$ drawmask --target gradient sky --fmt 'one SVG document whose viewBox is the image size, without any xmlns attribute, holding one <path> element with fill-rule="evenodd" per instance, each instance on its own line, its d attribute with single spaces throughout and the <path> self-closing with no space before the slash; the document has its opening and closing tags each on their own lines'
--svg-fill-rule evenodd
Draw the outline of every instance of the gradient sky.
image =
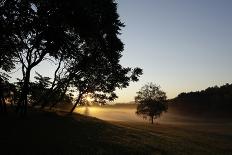
<svg viewBox="0 0 232 155">
<path fill-rule="evenodd" d="M 125 45 L 125 49 L 121 60 L 121 64 L 126 67 L 141 67 L 145 73 L 141 77 L 139 82 L 133 83 L 127 88 L 117 91 L 119 98 L 115 102 L 126 102 L 133 101 L 137 91 L 146 83 L 151 82 L 158 84 L 167 94 L 168 98 L 172 98 L 176 96 L 180 93 L 205 89 L 210 86 L 218 85 L 222 85 L 226 83 L 232 83 L 232 0 L 117 0 L 118 4 L 118 11 L 120 18 L 126 25 L 122 30 L 121 38 Z M 51 67 L 46 63 L 41 63 L 36 69 L 41 75 L 53 77 L 55 66 Z M 20 71 L 15 74 L 19 76 Z M 34 70 L 32 76 L 34 75 Z"/>
<path fill-rule="evenodd" d="M 232 83 L 232 1 L 230 0 L 117 0 L 118 4 L 118 11 L 121 19 L 127 27 L 123 28 L 121 38 L 125 45 L 125 50 L 121 62 L 125 66 L 135 67 L 137 66 L 143 68 L 144 72 L 138 83 L 131 84 L 131 86 L 118 92 L 119 97 L 118 102 L 125 102 L 133 100 L 139 88 L 148 82 L 158 83 L 167 94 L 168 98 L 172 98 L 176 96 L 181 92 L 195 91 L 204 89 L 210 86 L 218 85 L 222 85 L 226 83 Z"/>
</svg>

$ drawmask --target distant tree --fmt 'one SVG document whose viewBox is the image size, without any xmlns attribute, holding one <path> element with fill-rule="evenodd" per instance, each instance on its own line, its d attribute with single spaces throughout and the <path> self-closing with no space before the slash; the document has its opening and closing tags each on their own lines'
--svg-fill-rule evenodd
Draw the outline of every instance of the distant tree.
<svg viewBox="0 0 232 155">
<path fill-rule="evenodd" d="M 161 116 L 162 113 L 167 111 L 168 107 L 166 100 L 166 93 L 161 90 L 160 91 L 160 86 L 158 86 L 152 83 L 149 83 L 147 84 L 141 88 L 139 92 L 137 92 L 137 96 L 135 97 L 135 101 L 138 105 L 137 104 L 137 109 L 136 114 L 146 119 L 148 118 L 150 119 L 152 124 L 153 124 L 153 120 L 156 119 Z"/>
</svg>

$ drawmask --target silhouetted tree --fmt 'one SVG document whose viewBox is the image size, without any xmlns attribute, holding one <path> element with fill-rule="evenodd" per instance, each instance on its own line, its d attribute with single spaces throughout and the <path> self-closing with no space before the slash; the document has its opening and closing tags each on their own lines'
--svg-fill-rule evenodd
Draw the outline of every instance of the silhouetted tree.
<svg viewBox="0 0 232 155">
<path fill-rule="evenodd" d="M 36 72 L 35 81 L 36 82 L 30 82 L 29 87 L 29 103 L 33 106 L 39 106 L 43 109 L 45 105 L 47 105 L 58 102 L 58 100 L 63 103 L 66 104 L 71 104 L 72 100 L 72 95 L 71 93 L 67 94 L 64 94 L 63 98 L 62 96 L 62 100 L 59 100 L 59 99 L 63 92 L 60 90 L 52 90 L 52 92 L 50 92 L 51 87 L 52 83 L 50 80 L 52 78 L 43 76 Z"/>
<path fill-rule="evenodd" d="M 15 67 L 14 60 L 13 62 L 16 53 L 13 51 L 12 47 L 12 43 L 8 37 L 9 33 L 10 33 L 10 29 L 11 29 L 5 21 L 6 16 L 4 16 L 4 11 L 3 9 L 4 1 L 0 1 L 0 69 L 4 70 L 5 71 L 9 71 Z"/>
<path fill-rule="evenodd" d="M 78 92 L 78 96 L 76 102 L 70 112 L 72 113 L 75 108 L 80 102 L 84 94 L 91 94 L 91 96 L 94 100 L 94 102 L 99 102 L 97 103 L 105 104 L 106 101 L 111 101 L 116 100 L 117 96 L 115 92 L 116 88 L 120 88 L 120 89 L 124 88 L 128 86 L 130 81 L 138 81 L 138 77 L 142 74 L 142 70 L 140 68 L 136 68 L 132 70 L 131 68 L 124 68 L 120 65 L 117 63 L 114 64 L 109 62 L 110 65 L 108 65 L 102 61 L 103 62 L 94 63 L 90 65 L 88 65 L 88 71 L 86 72 L 87 71 L 82 72 L 79 70 L 78 74 L 75 74 L 74 79 L 71 83 L 76 87 Z"/>
<path fill-rule="evenodd" d="M 47 18 L 41 13 L 43 5 L 41 0 L 41 4 L 37 3 L 37 4 L 30 0 L 21 1 L 13 0 L 6 0 L 1 3 L 1 16 L 3 16 L 3 22 L 5 32 L 4 36 L 8 42 L 10 46 L 10 52 L 14 52 L 15 58 L 13 63 L 17 63 L 20 62 L 22 66 L 23 80 L 23 85 L 20 97 L 18 103 L 18 109 L 22 114 L 26 114 L 27 110 L 29 88 L 30 74 L 31 70 L 41 62 L 47 54 L 53 55 L 52 54 L 58 51 L 59 47 L 57 48 L 56 42 L 50 38 L 46 32 L 51 24 Z M 8 48 L 2 48 L 3 52 L 7 52 Z"/>
<path fill-rule="evenodd" d="M 38 73 L 36 71 L 36 76 L 34 78 L 37 80 L 34 82 L 30 82 L 29 86 L 30 102 L 33 105 L 38 105 L 41 101 L 48 102 L 49 98 L 46 94 L 49 89 L 49 88 L 51 84 L 50 78 L 48 77 L 44 77 Z"/>
<path fill-rule="evenodd" d="M 135 101 L 138 105 L 137 104 L 137 109 L 136 114 L 146 119 L 148 116 L 151 121 L 152 125 L 153 124 L 153 120 L 161 116 L 162 113 L 167 111 L 168 108 L 166 100 L 166 93 L 159 89 L 161 87 L 154 84 L 150 83 L 142 87 L 138 93 L 137 91 L 137 96 L 135 97 Z"/>
<path fill-rule="evenodd" d="M 130 81 L 138 81 L 138 77 L 142 74 L 142 70 L 139 68 L 126 68 L 122 67 L 119 63 L 119 58 L 121 57 L 120 52 L 115 53 L 115 55 L 109 55 L 110 51 L 102 52 L 98 44 L 93 44 L 85 45 L 83 44 L 81 51 L 81 55 L 73 56 L 72 59 L 68 60 L 68 63 L 65 63 L 66 68 L 65 69 L 66 71 L 65 76 L 62 81 L 64 81 L 64 85 L 60 85 L 65 88 L 63 93 L 65 94 L 68 86 L 71 84 L 71 86 L 75 87 L 78 93 L 78 96 L 75 104 L 71 110 L 72 113 L 76 106 L 81 103 L 82 98 L 84 94 L 90 94 L 96 100 L 94 101 L 100 103 L 104 103 L 108 100 L 111 101 L 118 97 L 116 95 L 114 91 L 117 88 L 124 88 L 128 86 Z M 114 50 L 118 49 L 118 50 L 122 48 L 122 44 L 118 47 L 114 47 Z M 52 107 L 56 105 L 55 103 L 50 106 Z"/>
<path fill-rule="evenodd" d="M 118 61 L 121 55 L 123 49 L 123 45 L 118 36 L 120 29 L 123 25 L 118 18 L 116 3 L 112 0 L 104 0 L 100 1 L 96 0 L 72 0 L 66 1 L 52 0 L 48 1 L 26 0 L 21 1 L 15 0 L 5 0 L 0 2 L 0 19 L 2 31 L 0 38 L 1 44 L 1 56 L 0 54 L 1 61 L 6 57 L 11 59 L 5 59 L 4 63 L 0 63 L 0 67 L 8 70 L 15 66 L 13 65 L 19 62 L 22 66 L 23 80 L 23 84 L 21 94 L 18 103 L 18 108 L 21 113 L 25 114 L 27 110 L 29 88 L 30 76 L 31 70 L 42 61 L 52 57 L 56 59 L 63 58 L 63 60 L 69 60 L 74 56 L 78 58 L 74 60 L 82 61 L 82 46 L 84 45 L 88 47 L 94 46 L 102 55 L 107 55 L 116 61 Z M 12 67 L 6 68 L 6 64 L 8 63 L 12 61 Z M 66 83 L 68 83 L 74 77 L 70 75 Z M 62 86 L 68 86 L 63 84 Z"/>
</svg>

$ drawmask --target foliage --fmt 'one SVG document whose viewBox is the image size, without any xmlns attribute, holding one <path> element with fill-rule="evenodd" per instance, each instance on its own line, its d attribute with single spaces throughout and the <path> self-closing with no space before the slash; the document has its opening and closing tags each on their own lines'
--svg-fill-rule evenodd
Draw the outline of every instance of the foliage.
<svg viewBox="0 0 232 155">
<path fill-rule="evenodd" d="M 145 118 L 149 117 L 149 118 L 153 124 L 153 120 L 161 116 L 162 113 L 167 111 L 168 106 L 167 108 L 166 97 L 166 93 L 161 90 L 160 91 L 160 86 L 158 86 L 152 83 L 149 83 L 147 84 L 141 88 L 139 92 L 137 92 L 137 96 L 135 98 L 135 102 L 138 104 L 136 114 Z"/>
<path fill-rule="evenodd" d="M 52 83 L 50 80 L 52 78 L 46 77 L 45 77 L 36 72 L 36 76 L 34 78 L 37 80 L 34 82 L 30 82 L 30 87 L 29 92 L 30 98 L 30 104 L 35 105 L 39 105 L 43 107 L 43 105 L 45 102 L 47 106 L 47 104 L 53 104 L 51 103 L 57 102 L 57 101 L 60 97 L 62 93 L 62 91 L 60 90 L 51 90 L 50 88 Z M 72 100 L 72 95 L 68 94 L 65 94 L 60 102 L 62 102 L 67 104 L 71 104 Z M 52 95 L 49 95 L 51 92 L 52 91 Z"/>
<path fill-rule="evenodd" d="M 73 71 L 75 73 L 73 77 L 72 84 L 76 87 L 79 94 L 78 99 L 71 111 L 74 109 L 76 104 L 79 104 L 81 97 L 85 94 L 91 94 L 92 98 L 94 98 L 95 102 L 97 102 L 103 104 L 108 100 L 109 101 L 113 101 L 117 96 L 115 92 L 116 87 L 117 88 L 124 88 L 128 86 L 130 81 L 138 81 L 138 77 L 142 74 L 142 70 L 139 68 L 132 69 L 130 68 L 125 68 L 120 65 L 117 61 L 112 60 L 109 56 L 110 55 L 105 55 L 103 56 L 97 53 L 92 52 L 92 54 L 89 54 L 85 55 L 85 64 L 80 66 L 79 68 L 80 65 L 75 62 L 73 66 L 74 66 Z M 82 67 L 85 66 L 84 68 Z"/>
<path fill-rule="evenodd" d="M 15 56 L 16 56 L 12 48 L 12 44 L 7 36 L 8 35 L 10 30 L 9 29 L 8 25 L 5 21 L 5 16 L 3 16 L 3 11 L 4 11 L 2 7 L 4 2 L 0 1 L 0 69 L 4 70 L 5 71 L 9 71 L 15 67 L 15 64 L 13 62 Z"/>
<path fill-rule="evenodd" d="M 28 101 L 28 96 L 30 92 L 30 75 L 33 68 L 43 61 L 52 59 L 60 62 L 57 69 L 59 70 L 61 62 L 66 66 L 64 77 L 57 77 L 56 72 L 54 80 L 58 82 L 53 82 L 50 90 L 54 92 L 62 90 L 62 96 L 64 96 L 71 81 L 77 85 L 79 90 L 83 89 L 82 85 L 85 85 L 84 88 L 96 92 L 103 92 L 104 94 L 98 94 L 98 98 L 106 97 L 106 93 L 110 94 L 107 98 L 112 99 L 117 96 L 112 92 L 118 87 L 121 88 L 128 86 L 130 80 L 135 81 L 141 73 L 141 69 L 136 69 L 130 74 L 131 68 L 124 68 L 118 63 L 123 49 L 123 44 L 118 37 L 121 29 L 124 25 L 119 19 L 117 12 L 117 4 L 112 0 L 103 0 L 99 2 L 98 0 L 78 0 L 62 1 L 56 0 L 46 1 L 26 0 L 22 1 L 14 0 L 5 0 L 0 2 L 0 23 L 1 27 L 0 40 L 0 68 L 6 71 L 10 71 L 18 63 L 21 65 L 23 77 L 23 84 L 21 88 L 18 103 L 18 108 L 22 115 L 26 113 Z M 89 84 L 101 77 L 100 73 L 106 76 L 95 84 L 94 88 Z M 87 76 L 91 77 L 91 80 L 85 80 L 80 84 L 76 83 Z M 105 81 L 102 84 L 98 82 Z M 114 72 L 113 68 L 117 69 Z M 55 83 L 57 86 L 55 89 Z"/>
<path fill-rule="evenodd" d="M 46 96 L 46 92 L 50 89 L 48 89 L 50 85 L 51 84 L 50 79 L 49 77 L 44 77 L 38 73 L 36 71 L 36 76 L 34 78 L 37 80 L 34 82 L 30 82 L 29 89 L 30 99 L 30 103 L 34 105 L 35 103 L 36 105 L 39 100 L 43 98 L 44 101 L 48 101 L 50 99 Z"/>
<path fill-rule="evenodd" d="M 0 71 L 0 78 L 5 81 L 8 81 L 10 77 L 7 73 L 3 72 Z"/>
<path fill-rule="evenodd" d="M 100 55 L 94 54 L 92 55 L 88 55 L 85 62 L 86 62 L 86 67 L 88 68 L 79 68 L 74 76 L 72 83 L 77 89 L 79 93 L 79 100 L 77 100 L 76 104 L 79 104 L 81 97 L 85 94 L 91 94 L 91 96 L 94 100 L 94 102 L 97 102 L 103 104 L 108 100 L 109 101 L 113 101 L 117 96 L 115 92 L 116 87 L 117 88 L 124 88 L 128 86 L 130 81 L 138 81 L 138 77 L 142 74 L 142 70 L 139 68 L 132 69 L 130 68 L 125 68 L 121 66 L 118 62 L 110 60 L 107 56 L 103 57 Z M 79 67 L 75 67 L 76 70 Z M 74 106 L 72 110 L 71 111 L 76 107 Z"/>
</svg>

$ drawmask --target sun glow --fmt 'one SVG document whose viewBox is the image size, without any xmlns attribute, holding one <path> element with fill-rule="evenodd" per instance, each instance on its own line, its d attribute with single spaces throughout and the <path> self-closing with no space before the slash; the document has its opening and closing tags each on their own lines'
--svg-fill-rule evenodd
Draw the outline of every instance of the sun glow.
<svg viewBox="0 0 232 155">
<path fill-rule="evenodd" d="M 93 102 L 95 100 L 92 98 L 88 95 L 87 94 L 86 99 L 88 102 Z"/>
</svg>

